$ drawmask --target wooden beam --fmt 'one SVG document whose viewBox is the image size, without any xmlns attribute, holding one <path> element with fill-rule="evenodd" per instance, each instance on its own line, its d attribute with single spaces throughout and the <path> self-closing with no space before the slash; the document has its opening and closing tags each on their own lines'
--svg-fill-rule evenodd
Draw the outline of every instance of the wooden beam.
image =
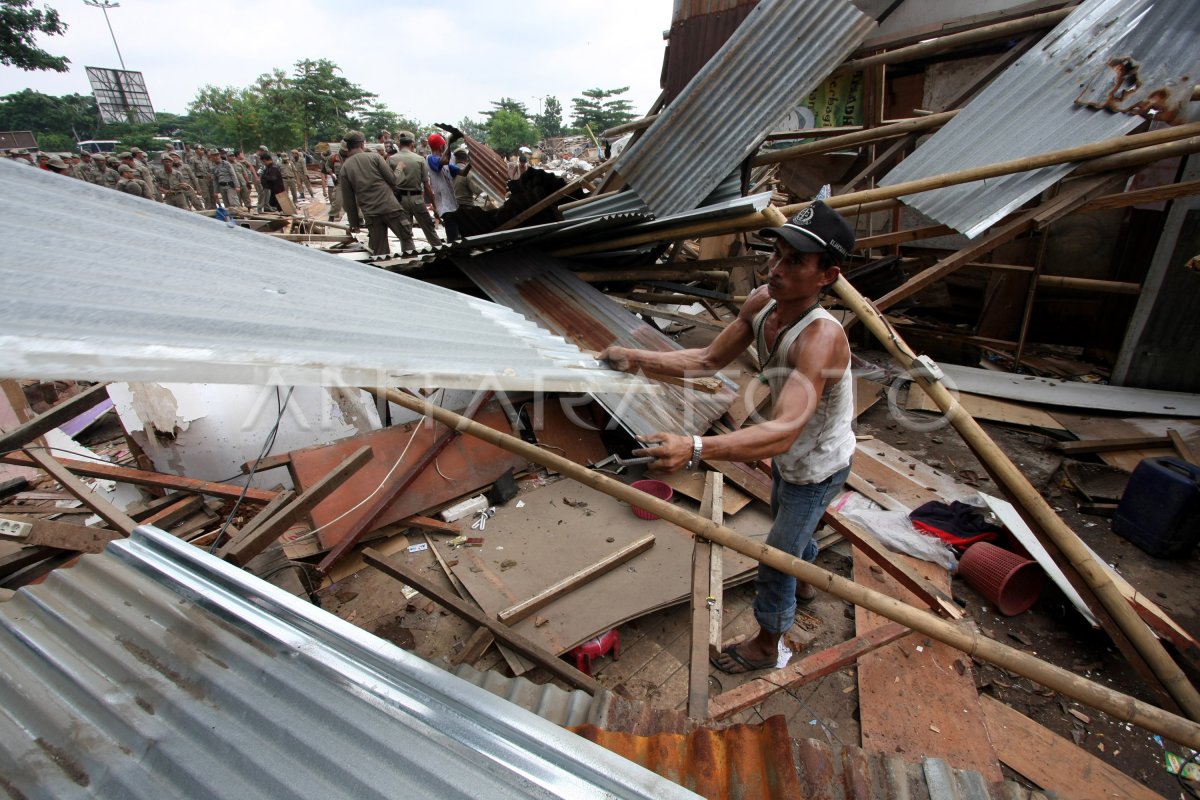
<svg viewBox="0 0 1200 800">
<path fill-rule="evenodd" d="M 962 619 L 964 614 L 950 596 L 940 590 L 923 577 L 895 558 L 878 541 L 872 534 L 856 524 L 839 512 L 826 509 L 821 520 L 847 539 L 867 557 L 925 603 L 930 608 L 941 615 L 954 619 Z"/>
<path fill-rule="evenodd" d="M 154 486 L 236 500 L 243 492 L 243 487 L 234 485 L 193 479 L 169 474 L 129 468 L 98 462 L 89 462 L 72 459 L 57 459 L 61 465 L 75 475 L 98 478 L 145 486 Z M 22 466 L 41 466 L 29 452 L 23 453 L 11 453 L 0 456 L 0 462 Z M 268 502 L 275 497 L 275 492 L 251 488 L 245 491 L 245 500 L 261 503 Z"/>
<path fill-rule="evenodd" d="M 204 503 L 202 496 L 195 494 L 182 495 L 178 494 L 173 494 L 174 501 L 162 508 L 140 520 L 139 524 L 150 525 L 165 529 L 198 510 Z"/>
<path fill-rule="evenodd" d="M 1182 459 L 1190 464 L 1200 466 L 1200 462 L 1196 453 L 1191 447 L 1175 429 L 1167 429 L 1167 434 L 1172 445 Z"/>
<path fill-rule="evenodd" d="M 861 657 L 897 640 L 910 633 L 910 629 L 892 622 L 839 644 L 797 660 L 785 667 L 771 672 L 725 692 L 710 701 L 708 710 L 711 721 L 719 721 L 760 703 L 775 693 L 812 682 L 852 665 Z"/>
<path fill-rule="evenodd" d="M 1071 455 L 1091 454 L 1095 453 L 1158 448 L 1168 448 L 1172 446 L 1172 439 L 1168 436 L 1140 436 L 1136 437 L 1128 437 L 1057 442 L 1053 443 L 1052 447 L 1059 452 Z"/>
<path fill-rule="evenodd" d="M 1200 749 L 1200 724 L 1121 693 L 947 620 L 841 577 L 818 566 L 737 533 L 678 506 L 649 495 L 597 471 L 589 469 L 514 436 L 471 421 L 422 399 L 392 389 L 369 389 L 375 395 L 549 468 L 617 499 L 642 507 L 666 520 L 806 582 L 841 599 L 863 607 L 971 655 L 1033 679 L 1051 689 L 1095 707 L 1120 720 L 1130 722 L 1195 749 Z M 860 294 L 855 308 L 866 305 Z M 904 361 L 910 367 L 914 357 L 910 354 Z M 845 299 L 848 293 L 842 288 L 837 293 Z"/>
<path fill-rule="evenodd" d="M 721 560 L 723 548 L 697 535 L 693 550 L 691 592 L 691 617 L 689 666 L 688 717 L 699 720 L 708 717 L 709 695 L 709 658 L 713 651 L 713 624 L 715 619 L 717 652 L 721 645 L 721 603 L 722 599 Z M 723 524 L 723 476 L 719 472 L 707 471 L 701 513 L 717 524 Z M 714 584 L 714 562 L 717 566 Z"/>
<path fill-rule="evenodd" d="M 666 310 L 653 305 L 646 304 L 623 298 L 613 298 L 619 303 L 632 312 L 718 332 L 725 330 L 726 324 L 678 312 Z"/>
<path fill-rule="evenodd" d="M 761 153 L 752 159 L 751 165 L 756 167 L 800 158 L 904 136 L 944 125 L 950 121 L 959 111 L 953 110 L 946 112 L 902 121 L 844 134 L 830 138 L 778 150 Z"/>
<path fill-rule="evenodd" d="M 81 481 L 64 465 L 44 451 L 31 449 L 22 451 L 32 462 L 50 475 L 66 490 L 90 508 L 115 530 L 119 531 L 128 536 L 138 524 L 121 510 Z"/>
<path fill-rule="evenodd" d="M 412 587 L 459 617 L 489 630 L 499 641 L 543 667 L 554 676 L 577 688 L 597 695 L 603 688 L 600 683 L 512 629 L 468 604 L 464 600 L 444 592 L 415 571 L 395 561 L 390 560 L 374 549 L 368 547 L 363 553 L 364 561 L 387 575 Z"/>
<path fill-rule="evenodd" d="M 58 427 L 108 399 L 107 383 L 101 383 L 93 386 L 55 405 L 45 412 L 0 435 L 0 452 L 6 452 L 18 449 L 40 436 Z"/>
<path fill-rule="evenodd" d="M 989 736 L 1001 761 L 1006 765 L 1043 789 L 1065 797 L 1086 798 L 1123 798 L 1149 800 L 1161 800 L 1161 796 L 1138 781 L 994 698 L 981 694 L 979 698 Z"/>
<path fill-rule="evenodd" d="M 61 549 L 43 546 L 28 546 L 11 553 L 0 557 L 0 582 L 5 580 L 24 569 L 54 556 L 65 554 Z"/>
<path fill-rule="evenodd" d="M 219 556 L 240 566 L 244 565 L 264 550 L 288 528 L 297 518 L 306 513 L 336 490 L 374 455 L 370 446 L 362 446 L 318 482 L 297 496 L 269 520 L 262 523 L 247 534 L 243 534 L 223 546 L 218 552 Z"/>
<path fill-rule="evenodd" d="M 45 546 L 59 549 L 91 553 L 101 552 L 109 541 L 122 536 L 121 532 L 109 529 L 96 528 L 50 520 L 36 519 L 20 520 L 31 523 L 31 528 L 26 534 L 16 535 L 0 533 L 0 538 L 32 546 Z"/>
<path fill-rule="evenodd" d="M 654 545 L 656 539 L 653 534 L 648 534 L 606 556 L 599 561 L 560 580 L 528 599 L 520 602 L 500 612 L 497 616 L 498 621 L 511 625 L 516 623 L 548 605 L 560 597 L 594 580 L 649 549 Z"/>
</svg>

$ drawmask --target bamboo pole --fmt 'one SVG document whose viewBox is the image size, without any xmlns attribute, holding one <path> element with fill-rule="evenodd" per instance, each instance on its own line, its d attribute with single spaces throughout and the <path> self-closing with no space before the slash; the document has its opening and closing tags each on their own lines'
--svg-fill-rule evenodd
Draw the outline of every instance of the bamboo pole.
<svg viewBox="0 0 1200 800">
<path fill-rule="evenodd" d="M 1062 9 L 1006 22 L 989 25 L 972 30 L 950 34 L 927 41 L 844 62 L 831 74 L 835 75 L 862 70 L 872 66 L 901 63 L 926 58 L 933 55 L 975 44 L 1005 38 L 1013 35 L 1041 29 L 1052 28 L 1068 16 L 1073 9 Z"/>
<path fill-rule="evenodd" d="M 780 150 L 761 153 L 752 159 L 751 166 L 759 166 L 778 163 L 810 155 L 814 155 L 848 147 L 871 143 L 904 136 L 944 125 L 959 113 L 959 109 L 911 119 L 845 134 L 816 142 L 811 142 Z"/>
<path fill-rule="evenodd" d="M 947 418 L 1014 501 L 1057 547 L 1090 587 L 1120 629 L 1187 716 L 1193 720 L 1200 719 L 1200 694 L 1115 586 L 1107 572 L 1078 537 L 1054 511 L 1018 468 L 990 438 L 979 424 L 958 403 L 939 379 L 929 380 L 927 369 L 898 334 L 848 281 L 840 278 L 833 285 L 833 290 L 847 307 L 864 323 L 945 414 Z"/>
<path fill-rule="evenodd" d="M 642 129 L 648 127 L 659 117 L 658 112 L 605 130 L 600 135 L 601 138 L 608 139 L 619 136 L 625 133 Z"/>
<path fill-rule="evenodd" d="M 1066 163 L 1096 159 L 1120 153 L 1127 158 L 1126 151 L 1145 149 L 1195 137 L 1195 148 L 1200 150 L 1200 123 L 1189 124 L 1138 134 L 1114 137 L 1095 143 L 948 173 L 885 187 L 880 187 L 828 198 L 825 203 L 834 209 L 851 209 L 857 212 L 863 204 L 894 200 L 905 195 Z M 777 222 L 764 223 L 764 217 L 772 208 L 731 219 L 684 225 L 651 233 L 632 235 L 599 243 L 577 246 L 553 251 L 553 255 L 565 257 L 626 248 L 683 238 L 744 232 L 781 224 Z M 785 220 L 810 204 L 804 202 L 776 208 Z M 1154 158 L 1160 157 L 1155 150 Z"/>
<path fill-rule="evenodd" d="M 1200 749 L 1200 725 L 1164 710 L 1098 684 L 1038 658 L 985 637 L 971 627 L 948 622 L 933 614 L 868 588 L 757 541 L 678 506 L 667 502 L 508 434 L 468 420 L 455 413 L 399 391 L 383 389 L 368 389 L 372 394 L 547 467 L 592 488 L 653 513 L 702 537 L 791 575 L 841 599 L 858 605 L 973 656 L 1034 680 L 1069 697 L 1102 710 L 1117 719 L 1132 723 L 1195 749 Z"/>
</svg>

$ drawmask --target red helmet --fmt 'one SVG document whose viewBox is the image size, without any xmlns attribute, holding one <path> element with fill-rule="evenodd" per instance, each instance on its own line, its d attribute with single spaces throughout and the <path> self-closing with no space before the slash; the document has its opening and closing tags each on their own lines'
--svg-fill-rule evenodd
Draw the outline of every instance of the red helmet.
<svg viewBox="0 0 1200 800">
<path fill-rule="evenodd" d="M 446 145 L 446 139 L 440 134 L 434 133 L 429 135 L 428 140 L 429 145 L 432 150 L 442 150 Z"/>
</svg>

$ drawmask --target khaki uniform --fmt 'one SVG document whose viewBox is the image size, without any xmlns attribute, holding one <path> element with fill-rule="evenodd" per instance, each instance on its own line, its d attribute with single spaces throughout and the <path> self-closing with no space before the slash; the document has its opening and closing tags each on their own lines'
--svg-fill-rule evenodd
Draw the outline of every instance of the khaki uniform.
<svg viewBox="0 0 1200 800">
<path fill-rule="evenodd" d="M 475 199 L 481 190 L 477 181 L 472 173 L 460 174 L 454 178 L 454 195 L 459 209 L 477 207 Z"/>
<path fill-rule="evenodd" d="M 159 189 L 164 198 L 164 202 L 169 205 L 186 210 L 188 206 L 185 187 L 187 183 L 185 176 L 181 171 L 173 168 L 169 171 L 164 167 L 158 174 Z"/>
<path fill-rule="evenodd" d="M 120 178 L 119 172 L 114 168 L 106 167 L 101 175 L 102 184 L 108 188 L 113 189 L 117 189 Z"/>
<path fill-rule="evenodd" d="M 325 162 L 322 168 L 323 179 L 325 184 L 325 190 L 329 205 L 327 220 L 332 221 L 338 221 L 342 213 L 341 192 L 337 184 L 340 174 L 342 161 L 339 156 L 336 160 Z"/>
<path fill-rule="evenodd" d="M 194 210 L 203 210 L 205 207 L 199 195 L 196 190 L 201 185 L 197 176 L 193 168 L 186 163 L 182 163 L 175 169 L 182 174 L 187 184 L 184 194 L 190 208 Z"/>
<path fill-rule="evenodd" d="M 198 155 L 194 155 L 190 163 L 198 182 L 196 187 L 202 196 L 206 208 L 215 208 L 215 197 L 212 180 L 210 162 L 206 156 L 202 158 Z"/>
<path fill-rule="evenodd" d="M 262 191 L 260 183 L 256 172 L 250 164 L 243 160 L 240 160 L 235 162 L 242 183 L 239 187 L 238 192 L 243 206 L 247 208 L 251 208 L 251 188 L 253 188 L 258 196 L 261 197 Z"/>
<path fill-rule="evenodd" d="M 239 205 L 238 191 L 242 183 L 235 165 L 226 160 L 222 160 L 210 165 L 212 169 L 212 181 L 214 185 L 214 190 L 217 195 L 224 203 L 227 208 L 233 208 Z"/>
<path fill-rule="evenodd" d="M 153 172 L 149 165 L 139 159 L 135 156 L 132 160 L 132 166 L 137 171 L 139 179 L 143 181 L 150 193 L 145 196 L 160 201 L 162 200 L 157 189 L 157 181 Z"/>
<path fill-rule="evenodd" d="M 299 200 L 298 192 L 299 192 L 294 166 L 289 157 L 283 156 L 278 160 L 278 167 L 283 179 L 285 188 L 291 198 L 293 205 L 298 204 Z"/>
<path fill-rule="evenodd" d="M 292 159 L 292 161 L 295 172 L 298 188 L 301 195 L 307 195 L 310 199 L 314 197 L 312 190 L 307 167 L 307 161 L 304 155 L 301 154 Z"/>
<path fill-rule="evenodd" d="M 104 185 L 99 168 L 94 162 L 82 162 L 76 167 L 83 180 L 90 183 Z"/>
<path fill-rule="evenodd" d="M 118 190 L 148 199 L 152 199 L 150 189 L 141 178 L 125 178 L 123 177 L 118 179 L 116 186 Z"/>
<path fill-rule="evenodd" d="M 401 238 L 406 249 L 416 249 L 411 234 L 413 221 L 417 223 L 423 232 L 429 245 L 436 248 L 443 243 L 436 232 L 435 223 L 427 208 L 424 198 L 424 189 L 429 173 L 428 165 L 425 159 L 413 151 L 402 149 L 388 160 L 389 165 L 393 168 L 397 183 L 396 193 L 399 200 L 404 218 L 403 225 L 408 234 L 407 240 Z"/>
<path fill-rule="evenodd" d="M 400 204 L 395 195 L 396 182 L 393 171 L 380 155 L 372 152 L 360 151 L 348 157 L 341 167 L 339 184 L 349 223 L 356 228 L 362 222 L 368 230 L 369 240 L 368 245 L 374 255 L 385 255 L 390 253 L 388 234 L 389 228 L 403 242 L 406 235 L 411 239 L 411 233 L 404 234 Z"/>
</svg>

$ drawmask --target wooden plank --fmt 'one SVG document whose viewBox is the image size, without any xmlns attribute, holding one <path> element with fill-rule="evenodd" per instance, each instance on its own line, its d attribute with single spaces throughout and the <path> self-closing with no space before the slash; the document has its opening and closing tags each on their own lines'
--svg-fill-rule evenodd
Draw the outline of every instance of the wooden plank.
<svg viewBox="0 0 1200 800">
<path fill-rule="evenodd" d="M 954 619 L 960 619 L 965 615 L 947 592 L 943 592 L 885 548 L 873 535 L 837 511 L 826 509 L 821 520 L 847 539 L 860 551 L 912 593 L 927 607 L 939 614 Z"/>
<path fill-rule="evenodd" d="M 93 553 L 101 552 L 110 540 L 121 537 L 121 533 L 110 529 L 96 528 L 50 520 L 29 519 L 32 529 L 23 535 L 13 535 L 0 533 L 0 539 L 15 541 L 28 546 L 46 546 L 66 550 Z"/>
<path fill-rule="evenodd" d="M 1181 459 L 1193 465 L 1200 465 L 1200 457 L 1192 447 L 1187 443 L 1176 429 L 1167 429 L 1167 433 L 1172 445 L 1178 453 Z"/>
<path fill-rule="evenodd" d="M 414 588 L 460 618 L 486 628 L 498 639 L 570 685 L 595 694 L 599 693 L 603 688 L 599 682 L 585 674 L 502 623 L 489 617 L 481 611 L 472 607 L 461 599 L 443 591 L 419 574 L 397 561 L 391 560 L 369 547 L 362 555 L 367 563 L 388 575 Z"/>
<path fill-rule="evenodd" d="M 174 501 L 162 508 L 140 520 L 140 524 L 150 525 L 165 529 L 202 507 L 203 499 L 200 495 L 194 494 L 183 495 L 173 494 Z"/>
<path fill-rule="evenodd" d="M 722 720 L 762 702 L 777 692 L 795 688 L 819 679 L 852 665 L 860 658 L 908 634 L 909 629 L 894 622 L 873 629 L 866 633 L 797 660 L 782 669 L 775 670 L 721 694 L 709 702 L 709 718 L 714 721 Z"/>
<path fill-rule="evenodd" d="M 6 555 L 0 557 L 0 581 L 5 580 L 24 569 L 54 556 L 61 555 L 65 552 L 56 548 L 41 546 L 31 546 L 22 548 Z"/>
<path fill-rule="evenodd" d="M 243 493 L 243 487 L 234 485 L 193 479 L 179 476 L 94 462 L 89 462 L 64 458 L 57 461 L 74 475 L 97 478 L 145 486 L 152 486 L 237 500 Z M 0 455 L 0 462 L 22 466 L 40 466 L 28 452 Z M 244 493 L 247 500 L 263 503 L 270 502 L 276 492 L 251 488 Z"/>
<path fill-rule="evenodd" d="M 31 449 L 23 451 L 34 463 L 49 474 L 65 489 L 90 508 L 115 530 L 120 531 L 125 535 L 130 534 L 137 525 L 135 521 L 98 493 L 78 479 L 65 465 L 44 451 Z"/>
<path fill-rule="evenodd" d="M 652 547 L 655 541 L 654 534 L 647 534 L 596 562 L 561 579 L 535 595 L 500 612 L 497 616 L 498 620 L 510 625 L 527 617 L 564 595 L 612 570 Z"/>
<path fill-rule="evenodd" d="M 708 555 L 709 566 L 708 585 L 708 597 L 713 599 L 708 606 L 708 641 L 710 653 L 720 652 L 723 641 L 724 582 L 724 550 L 722 546 L 710 543 Z M 725 508 L 725 490 L 722 474 L 712 473 L 713 488 L 711 505 L 708 511 L 708 518 L 719 524 L 724 524 Z"/>
<path fill-rule="evenodd" d="M 320 541 L 324 548 L 332 548 L 367 515 L 368 507 L 360 504 L 364 495 L 363 486 L 373 488 L 383 483 L 411 440 L 410 454 L 426 452 L 442 428 L 417 421 L 322 445 L 292 452 L 291 471 L 296 488 L 303 489 L 319 480 L 359 446 L 369 444 L 377 456 L 360 471 L 354 483 L 341 488 L 310 511 L 311 523 L 320 530 Z M 438 470 L 428 468 L 379 516 L 375 524 L 380 527 L 420 513 L 492 483 L 511 468 L 525 468 L 526 460 L 469 436 L 457 436 L 437 458 Z M 508 418 L 498 403 L 493 402 L 484 407 L 477 418 L 481 424 L 506 433 L 511 430 Z"/>
<path fill-rule="evenodd" d="M 282 534 L 300 516 L 308 512 L 338 488 L 372 458 L 373 452 L 370 446 L 364 445 L 343 461 L 322 479 L 298 495 L 270 519 L 258 526 L 248 534 L 237 537 L 222 547 L 218 552 L 219 556 L 238 565 L 243 566 Z"/>
<path fill-rule="evenodd" d="M 58 427 L 108 399 L 107 383 L 102 383 L 91 387 L 53 406 L 43 413 L 0 435 L 0 453 L 18 449 L 40 436 Z"/>
<path fill-rule="evenodd" d="M 255 460 L 244 462 L 239 469 L 244 473 L 250 473 L 252 469 L 257 473 L 283 466 L 289 466 L 291 461 L 291 452 L 271 456 L 267 456 L 257 462 L 257 468 Z"/>
<path fill-rule="evenodd" d="M 1066 800 L 1098 800 L 1102 798 L 1125 798 L 1129 800 L 1161 800 L 1161 796 L 1134 779 L 994 698 L 980 695 L 980 703 L 988 733 L 1001 761 L 1009 767 L 1042 788 Z"/>
<path fill-rule="evenodd" d="M 461 526 L 422 515 L 414 515 L 401 520 L 396 524 L 424 531 L 455 536 L 461 534 Z"/>
<path fill-rule="evenodd" d="M 698 470 L 679 470 L 665 475 L 653 474 L 654 478 L 664 481 L 678 493 L 700 502 L 704 499 L 707 472 Z M 728 484 L 723 484 L 723 508 L 725 515 L 730 516 L 734 515 L 751 502 L 752 498 L 735 486 Z"/>
<path fill-rule="evenodd" d="M 705 460 L 705 464 L 724 475 L 729 481 L 753 497 L 769 505 L 771 501 L 771 479 L 769 475 L 746 464 L 738 462 L 712 461 Z"/>
<path fill-rule="evenodd" d="M 998 759 L 988 738 L 974 680 L 974 668 L 970 657 L 916 632 L 859 659 L 858 674 L 862 745 L 865 750 L 895 754 L 912 762 L 931 756 L 945 759 L 953 768 L 978 770 L 989 784 L 1003 780 Z M 854 551 L 854 581 L 916 606 L 916 598 L 865 557 L 859 550 Z M 949 591 L 949 575 L 944 569 L 928 563 L 907 558 L 909 565 L 944 591 Z M 856 631 L 861 636 L 888 624 L 887 619 L 856 606 Z"/>
<path fill-rule="evenodd" d="M 280 509 L 294 498 L 296 493 L 291 490 L 282 490 L 253 517 L 241 527 L 241 536 L 249 536 L 253 531 L 272 518 Z"/>
<path fill-rule="evenodd" d="M 1072 413 L 1065 410 L 1054 410 L 1053 415 L 1080 441 L 1104 439 L 1143 437 L 1164 437 L 1169 440 L 1168 430 L 1174 430 L 1193 448 L 1200 447 L 1200 422 L 1170 417 L 1117 417 L 1083 413 Z M 1099 452 L 1099 457 L 1107 464 L 1132 472 L 1142 460 L 1148 458 L 1177 456 L 1175 449 L 1169 443 L 1159 447 L 1122 451 Z"/>
<path fill-rule="evenodd" d="M 1095 453 L 1172 447 L 1174 443 L 1169 436 L 1142 436 L 1138 437 L 1095 439 L 1052 443 L 1052 447 L 1059 452 L 1070 455 L 1091 454 Z"/>
<path fill-rule="evenodd" d="M 1065 430 L 1065 426 L 1046 410 L 1013 401 L 1003 400 L 961 392 L 957 396 L 958 403 L 974 418 L 1023 426 L 1041 428 L 1051 430 Z M 915 382 L 909 388 L 905 404 L 907 410 L 928 411 L 942 413 L 936 404 Z"/>
<path fill-rule="evenodd" d="M 474 664 L 487 650 L 495 642 L 495 638 L 491 631 L 484 627 L 479 627 L 468 639 L 461 650 L 450 658 L 451 665 L 465 664 Z"/>
<path fill-rule="evenodd" d="M 693 547 L 691 593 L 691 614 L 687 708 L 688 716 L 694 719 L 703 719 L 707 716 L 709 695 L 708 684 L 711 634 L 715 609 L 721 598 L 720 571 L 720 546 L 698 537 Z M 700 513 L 719 524 L 723 524 L 723 508 L 722 499 L 723 477 L 719 472 L 707 471 L 705 476 L 706 490 Z M 720 611 L 716 611 L 717 650 L 720 646 Z M 717 565 L 716 592 L 712 581 L 714 560 Z M 714 557 L 714 548 L 719 551 Z"/>
</svg>

